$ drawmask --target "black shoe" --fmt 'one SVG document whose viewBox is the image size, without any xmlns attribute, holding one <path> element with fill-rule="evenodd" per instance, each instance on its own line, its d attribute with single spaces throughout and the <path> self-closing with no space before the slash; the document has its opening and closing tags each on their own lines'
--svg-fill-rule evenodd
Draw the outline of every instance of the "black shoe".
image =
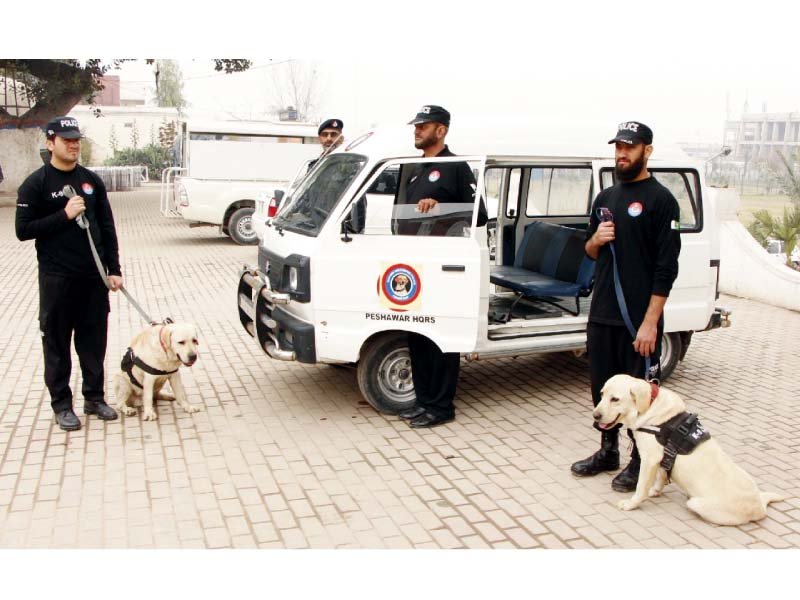
<svg viewBox="0 0 800 600">
<path fill-rule="evenodd" d="M 638 480 L 640 468 L 640 459 L 638 451 L 634 445 L 631 460 L 627 467 L 614 478 L 611 485 L 612 489 L 619 492 L 630 492 L 635 491 Z"/>
<path fill-rule="evenodd" d="M 572 464 L 571 469 L 572 473 L 577 476 L 593 476 L 599 473 L 618 469 L 620 465 L 619 461 L 618 440 L 618 430 L 603 431 L 601 441 L 601 449 L 591 456 L 585 459 Z"/>
<path fill-rule="evenodd" d="M 433 427 L 454 421 L 454 416 L 448 417 L 439 417 L 426 411 L 421 415 L 410 421 L 409 425 L 413 428 L 426 428 Z"/>
<path fill-rule="evenodd" d="M 71 431 L 80 430 L 81 424 L 77 416 L 71 407 L 60 412 L 56 413 L 55 418 L 62 430 L 67 431 Z"/>
<path fill-rule="evenodd" d="M 104 401 L 91 401 L 85 400 L 84 405 L 84 414 L 89 415 L 97 415 L 98 418 L 102 420 L 114 420 L 118 418 L 117 412 Z"/>
<path fill-rule="evenodd" d="M 403 412 L 398 413 L 398 416 L 403 419 L 410 420 L 414 419 L 420 416 L 426 412 L 424 408 L 419 405 L 415 405 L 415 406 Z"/>
</svg>

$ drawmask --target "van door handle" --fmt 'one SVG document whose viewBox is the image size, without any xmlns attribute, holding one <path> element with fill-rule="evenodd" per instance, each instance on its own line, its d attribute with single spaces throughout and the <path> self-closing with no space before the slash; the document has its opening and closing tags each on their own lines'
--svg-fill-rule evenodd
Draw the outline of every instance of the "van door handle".
<svg viewBox="0 0 800 600">
<path fill-rule="evenodd" d="M 465 265 L 442 265 L 442 270 L 448 272 L 465 272 Z"/>
</svg>

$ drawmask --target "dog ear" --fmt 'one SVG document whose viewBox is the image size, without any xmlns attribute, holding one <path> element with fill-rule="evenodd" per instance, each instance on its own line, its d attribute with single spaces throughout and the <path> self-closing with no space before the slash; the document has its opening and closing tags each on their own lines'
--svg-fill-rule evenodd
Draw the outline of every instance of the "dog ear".
<svg viewBox="0 0 800 600">
<path fill-rule="evenodd" d="M 163 343 L 168 352 L 173 351 L 172 344 L 172 324 L 168 324 L 163 328 L 162 339 Z"/>
<path fill-rule="evenodd" d="M 630 392 L 638 413 L 641 414 L 647 411 L 651 403 L 651 386 L 646 380 L 635 378 L 632 383 Z"/>
</svg>

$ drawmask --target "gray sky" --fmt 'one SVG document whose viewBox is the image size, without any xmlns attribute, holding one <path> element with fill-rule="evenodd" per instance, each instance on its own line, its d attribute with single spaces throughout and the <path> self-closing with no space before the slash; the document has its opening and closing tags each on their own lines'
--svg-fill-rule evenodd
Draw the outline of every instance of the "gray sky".
<svg viewBox="0 0 800 600">
<path fill-rule="evenodd" d="M 149 18 L 145 10 L 135 11 L 141 36 L 119 38 L 105 15 L 93 16 L 101 26 L 96 37 L 80 36 L 85 54 L 114 53 L 110 56 L 163 56 L 180 58 L 191 116 L 211 113 L 231 117 L 260 116 L 272 102 L 270 64 L 291 57 L 316 64 L 323 95 L 317 116 L 342 118 L 351 137 L 375 123 L 406 122 L 423 103 L 439 103 L 453 112 L 453 128 L 503 139 L 558 138 L 566 142 L 606 136 L 619 121 L 634 119 L 651 124 L 658 142 L 696 141 L 720 142 L 727 105 L 735 119 L 748 99 L 751 112 L 760 111 L 765 102 L 770 112 L 800 111 L 797 32 L 800 14 L 797 4 L 768 0 L 746 3 L 673 0 L 669 3 L 565 2 L 552 6 L 505 2 L 430 2 L 407 0 L 401 3 L 309 3 L 262 6 L 205 14 L 156 5 L 162 18 Z M 213 73 L 210 59 L 187 60 L 188 56 L 250 56 L 257 67 L 249 72 L 227 76 Z M 152 83 L 152 69 L 140 62 L 124 68 L 123 80 Z M 60 44 L 45 49 L 45 57 L 66 54 Z M 41 52 L 41 43 L 28 44 Z"/>
</svg>

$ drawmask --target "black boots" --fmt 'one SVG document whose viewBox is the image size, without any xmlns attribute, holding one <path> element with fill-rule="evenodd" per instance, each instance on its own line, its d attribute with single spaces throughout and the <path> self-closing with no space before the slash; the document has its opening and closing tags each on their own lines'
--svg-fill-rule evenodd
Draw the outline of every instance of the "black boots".
<svg viewBox="0 0 800 600">
<path fill-rule="evenodd" d="M 634 440 L 631 460 L 627 467 L 616 476 L 612 481 L 612 489 L 619 492 L 631 492 L 635 490 L 637 485 L 640 467 L 640 457 Z"/>
<path fill-rule="evenodd" d="M 601 446 L 600 450 L 586 459 L 574 463 L 571 467 L 572 473 L 578 476 L 592 476 L 602 472 L 615 470 L 619 468 L 618 429 L 607 431 L 602 431 Z"/>
<path fill-rule="evenodd" d="M 55 414 L 55 418 L 61 429 L 65 431 L 75 431 L 81 429 L 81 423 L 71 407 Z"/>
<path fill-rule="evenodd" d="M 103 401 L 96 401 L 84 400 L 84 414 L 89 415 L 97 415 L 98 418 L 102 420 L 114 420 L 118 418 L 116 411 L 106 403 Z"/>
</svg>

